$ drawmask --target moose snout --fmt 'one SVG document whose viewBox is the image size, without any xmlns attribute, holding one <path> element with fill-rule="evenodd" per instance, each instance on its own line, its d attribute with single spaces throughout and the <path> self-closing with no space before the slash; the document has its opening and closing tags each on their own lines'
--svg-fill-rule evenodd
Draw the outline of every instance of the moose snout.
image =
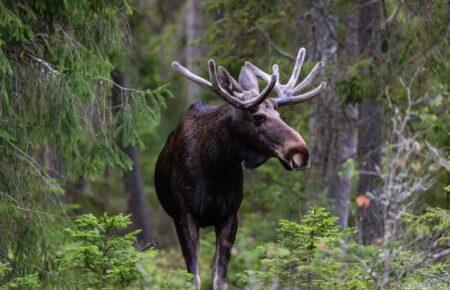
<svg viewBox="0 0 450 290">
<path fill-rule="evenodd" d="M 309 168 L 310 166 L 309 152 L 306 146 L 296 146 L 290 148 L 284 152 L 276 152 L 276 155 L 284 167 L 288 170 L 301 170 Z"/>
<path fill-rule="evenodd" d="M 292 130 L 291 135 L 287 142 L 285 142 L 283 150 L 283 156 L 281 160 L 285 168 L 289 170 L 303 170 L 309 168 L 310 166 L 309 152 L 306 143 L 300 134 Z"/>
</svg>

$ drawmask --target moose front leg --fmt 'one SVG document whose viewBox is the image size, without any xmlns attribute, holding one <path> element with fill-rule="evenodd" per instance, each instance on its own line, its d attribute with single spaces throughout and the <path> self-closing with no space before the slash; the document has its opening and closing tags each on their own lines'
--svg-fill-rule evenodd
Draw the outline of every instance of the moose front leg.
<svg viewBox="0 0 450 290">
<path fill-rule="evenodd" d="M 213 284 L 214 290 L 226 290 L 227 288 L 226 277 L 227 273 L 227 269 L 230 258 L 232 248 L 235 240 L 238 224 L 237 215 L 233 214 L 223 223 L 215 226 L 216 240 L 216 251 L 214 260 L 213 271 Z"/>
<path fill-rule="evenodd" d="M 187 267 L 187 271 L 195 276 L 193 282 L 197 289 L 200 289 L 200 278 L 198 266 L 199 237 L 199 227 L 197 222 L 189 215 L 183 217 L 178 221 L 174 221 L 180 245 L 185 262 Z"/>
</svg>

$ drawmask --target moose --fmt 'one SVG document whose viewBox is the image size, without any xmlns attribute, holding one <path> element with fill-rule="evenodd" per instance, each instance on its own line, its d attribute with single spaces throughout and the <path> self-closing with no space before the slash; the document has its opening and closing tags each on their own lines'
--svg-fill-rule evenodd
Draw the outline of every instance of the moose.
<svg viewBox="0 0 450 290">
<path fill-rule="evenodd" d="M 280 83 L 278 65 L 273 65 L 272 74 L 266 73 L 248 61 L 242 66 L 237 82 L 225 68 L 216 65 L 212 59 L 207 62 L 210 82 L 194 74 L 177 62 L 172 63 L 173 69 L 191 81 L 216 94 L 227 103 L 219 106 L 210 106 L 198 101 L 189 107 L 178 127 L 170 134 L 157 160 L 154 179 L 157 196 L 163 208 L 173 220 L 181 249 L 188 271 L 194 275 L 193 283 L 199 290 L 200 282 L 198 263 L 199 239 L 199 229 L 203 227 L 214 226 L 216 237 L 216 248 L 212 271 L 214 289 L 227 289 L 226 277 L 228 265 L 238 226 L 238 218 L 237 213 L 243 198 L 243 168 L 253 169 L 263 164 L 271 157 L 276 157 L 287 170 L 301 170 L 309 167 L 309 154 L 307 146 L 301 135 L 283 121 L 277 111 L 279 107 L 308 101 L 324 90 L 326 84 L 322 83 L 311 91 L 301 94 L 312 82 L 324 64 L 319 61 L 304 80 L 297 85 L 306 50 L 302 47 L 298 53 L 292 74 L 288 82 L 284 85 Z M 260 93 L 258 84 L 258 77 L 267 84 Z M 276 97 L 268 98 L 273 90 Z"/>
</svg>

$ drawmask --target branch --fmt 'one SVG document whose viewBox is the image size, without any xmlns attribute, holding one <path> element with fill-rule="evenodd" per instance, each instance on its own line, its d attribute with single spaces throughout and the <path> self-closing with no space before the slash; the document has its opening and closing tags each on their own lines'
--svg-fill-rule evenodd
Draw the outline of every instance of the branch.
<svg viewBox="0 0 450 290">
<path fill-rule="evenodd" d="M 141 93 L 142 91 L 130 88 L 124 87 L 118 84 L 112 80 L 101 76 L 91 75 L 93 74 L 87 74 L 87 75 L 92 77 L 93 78 L 101 81 L 105 81 L 117 87 L 121 90 L 124 91 L 128 91 L 137 93 Z"/>
<path fill-rule="evenodd" d="M 387 23 L 391 22 L 395 16 L 398 10 L 399 5 L 397 3 L 396 6 L 394 8 L 392 13 L 391 14 L 385 21 Z"/>
<path fill-rule="evenodd" d="M 448 256 L 446 255 L 450 254 L 450 249 L 445 249 L 447 250 L 444 250 L 440 252 L 436 253 L 432 255 L 431 256 L 432 259 L 437 260 L 444 256 Z"/>
<path fill-rule="evenodd" d="M 53 68 L 53 66 L 49 63 L 41 59 L 27 53 L 24 53 L 32 59 L 44 66 L 52 75 L 56 75 L 55 76 L 60 74 L 60 72 Z"/>
<path fill-rule="evenodd" d="M 295 57 L 291 54 L 283 50 L 283 49 L 276 45 L 276 44 L 271 38 L 267 31 L 266 31 L 262 28 L 258 26 L 257 29 L 261 32 L 268 42 L 269 46 L 273 48 L 277 53 L 286 58 L 292 61 L 296 60 L 295 59 Z"/>
<path fill-rule="evenodd" d="M 93 75 L 88 73 L 85 74 L 93 78 L 101 81 L 105 81 L 117 87 L 121 90 L 124 91 L 128 91 L 137 93 L 141 93 L 142 91 L 125 87 L 122 86 L 116 83 L 110 79 L 100 76 Z M 53 75 L 60 75 L 61 73 L 57 70 L 51 64 L 44 60 L 34 56 L 27 53 L 25 53 L 26 55 L 37 62 L 43 66 Z"/>
</svg>

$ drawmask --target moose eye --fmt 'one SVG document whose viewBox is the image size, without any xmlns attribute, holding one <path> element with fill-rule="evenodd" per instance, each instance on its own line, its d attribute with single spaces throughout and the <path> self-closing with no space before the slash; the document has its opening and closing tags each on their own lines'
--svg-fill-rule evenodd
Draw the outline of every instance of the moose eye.
<svg viewBox="0 0 450 290">
<path fill-rule="evenodd" d="M 263 122 L 264 118 L 262 115 L 254 115 L 253 118 L 255 125 L 259 126 Z"/>
</svg>

